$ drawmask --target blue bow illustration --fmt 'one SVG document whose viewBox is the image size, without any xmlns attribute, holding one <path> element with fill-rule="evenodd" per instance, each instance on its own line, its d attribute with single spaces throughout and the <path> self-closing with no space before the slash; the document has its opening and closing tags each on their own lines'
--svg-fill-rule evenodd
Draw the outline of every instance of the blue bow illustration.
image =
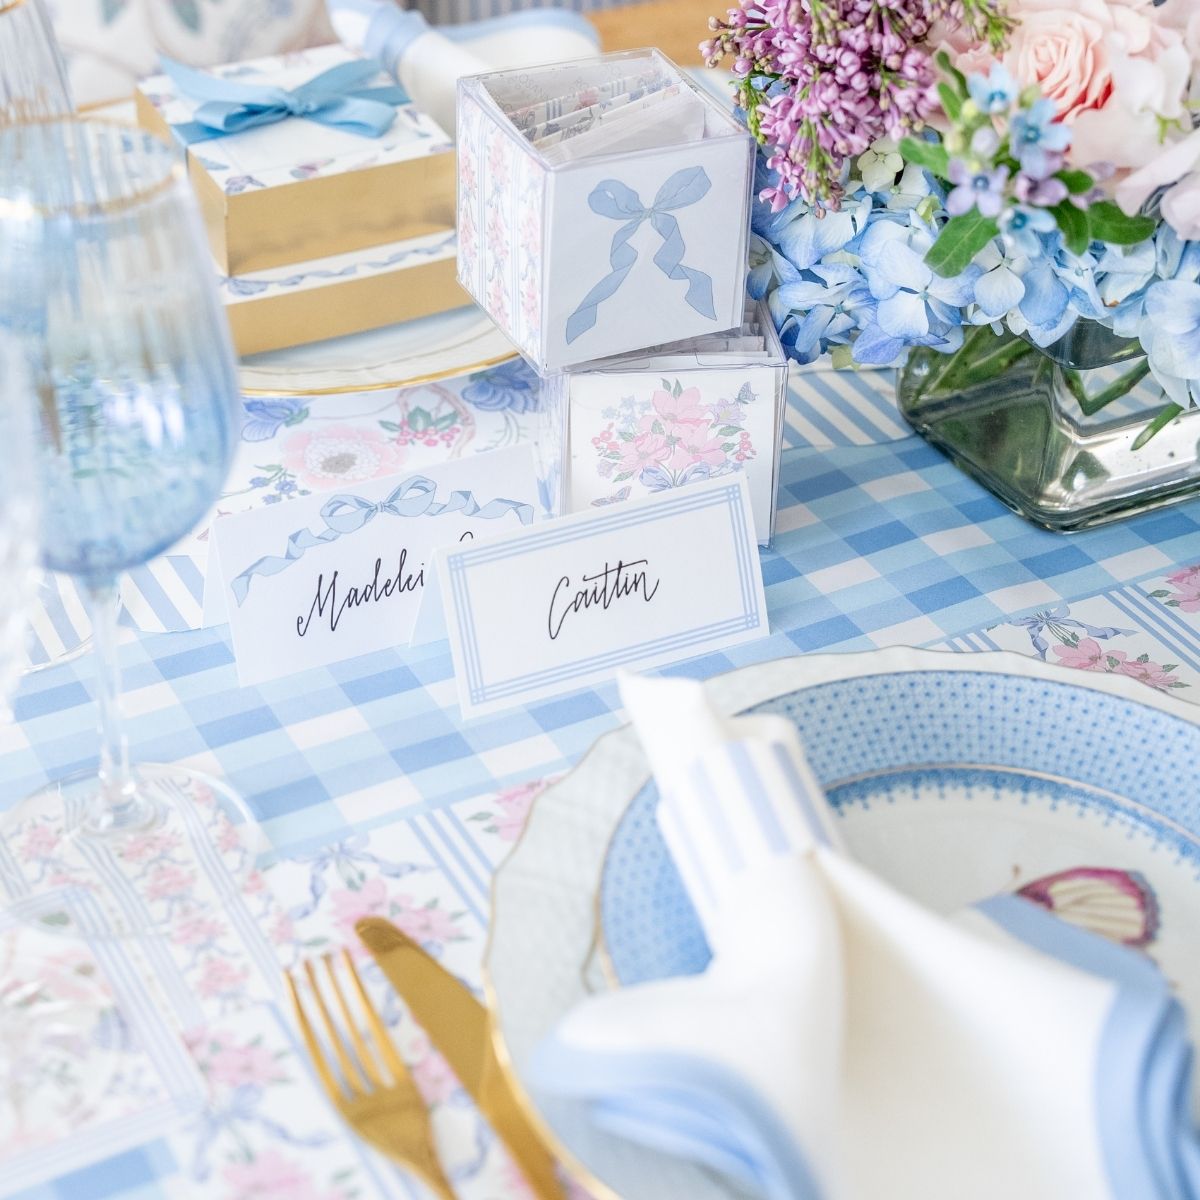
<svg viewBox="0 0 1200 1200">
<path fill-rule="evenodd" d="M 702 199 L 712 186 L 703 167 L 690 167 L 676 172 L 660 187 L 651 206 L 646 208 L 635 191 L 618 180 L 611 179 L 600 182 L 588 197 L 589 208 L 600 216 L 626 222 L 614 235 L 610 251 L 611 272 L 591 289 L 566 323 L 566 340 L 568 345 L 595 325 L 599 304 L 616 293 L 638 258 L 638 252 L 627 243 L 647 219 L 663 241 L 652 260 L 669 279 L 689 281 L 685 300 L 696 312 L 715 320 L 711 278 L 707 273 L 682 265 L 686 248 L 677 220 L 670 212 L 692 205 Z"/>
<path fill-rule="evenodd" d="M 281 87 L 249 84 L 221 78 L 163 58 L 163 69 L 183 95 L 200 102 L 190 122 L 176 124 L 171 128 L 186 145 L 213 139 L 298 116 L 367 137 L 378 138 L 387 132 L 394 122 L 396 106 L 409 102 L 408 94 L 398 86 L 368 88 L 364 85 L 379 74 L 379 64 L 366 61 L 346 61 L 327 70 L 291 91 Z"/>
<path fill-rule="evenodd" d="M 1046 660 L 1049 646 L 1044 634 L 1045 630 L 1064 629 L 1078 629 L 1092 639 L 1107 640 L 1118 636 L 1131 635 L 1136 631 L 1114 627 L 1098 627 L 1071 617 L 1068 605 L 1061 604 L 1052 609 L 1040 611 L 1030 616 L 1010 620 L 1007 625 L 1025 629 L 1029 634 L 1033 648 L 1041 659 Z"/>
<path fill-rule="evenodd" d="M 335 495 L 322 506 L 320 512 L 325 528 L 315 534 L 305 527 L 290 535 L 283 555 L 260 558 L 234 578 L 230 585 L 239 608 L 245 600 L 253 577 L 257 575 L 273 575 L 284 571 L 311 549 L 330 543 L 345 535 L 357 532 L 381 514 L 402 517 L 438 516 L 458 512 L 466 516 L 492 520 L 513 512 L 522 525 L 530 525 L 533 520 L 533 506 L 528 503 L 498 498 L 480 506 L 469 489 L 453 491 L 444 503 L 436 501 L 437 484 L 427 477 L 413 476 L 401 483 L 381 501 L 374 502 L 359 496 L 344 494 Z"/>
</svg>

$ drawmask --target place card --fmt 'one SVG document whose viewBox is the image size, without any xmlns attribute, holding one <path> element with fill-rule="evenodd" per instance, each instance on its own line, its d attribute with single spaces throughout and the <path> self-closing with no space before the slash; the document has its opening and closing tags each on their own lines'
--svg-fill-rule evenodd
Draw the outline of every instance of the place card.
<svg viewBox="0 0 1200 1200">
<path fill-rule="evenodd" d="M 532 524 L 537 506 L 537 482 L 531 448 L 519 446 L 404 474 L 371 480 L 337 492 L 325 492 L 220 518 L 212 525 L 209 572 L 206 582 L 206 616 L 230 622 L 239 681 L 244 686 L 409 642 L 431 573 L 433 549 Z"/>
<path fill-rule="evenodd" d="M 471 717 L 604 681 L 623 668 L 643 670 L 766 636 L 768 621 L 746 476 L 740 474 L 576 514 L 526 530 L 515 530 L 464 546 L 445 546 L 435 554 L 463 715 Z"/>
</svg>

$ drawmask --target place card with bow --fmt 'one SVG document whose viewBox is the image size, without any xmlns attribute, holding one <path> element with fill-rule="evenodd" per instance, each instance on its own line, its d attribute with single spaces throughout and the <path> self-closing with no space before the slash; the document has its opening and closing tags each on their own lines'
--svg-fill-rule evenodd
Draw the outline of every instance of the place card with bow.
<svg viewBox="0 0 1200 1200">
<path fill-rule="evenodd" d="M 205 591 L 205 624 L 229 621 L 240 683 L 247 686 L 359 655 L 408 644 L 432 574 L 433 549 L 530 527 L 538 510 L 538 489 L 530 447 L 518 446 L 428 468 L 352 484 L 334 492 L 322 492 L 218 518 L 212 525 Z"/>
<path fill-rule="evenodd" d="M 143 81 L 136 96 L 139 123 L 185 149 L 190 177 L 200 199 L 213 251 L 223 275 L 236 276 L 352 252 L 453 228 L 454 159 L 450 137 L 375 63 L 358 57 L 341 45 L 333 45 L 201 71 L 163 59 L 164 73 Z"/>
<path fill-rule="evenodd" d="M 541 373 L 647 346 L 718 333 L 741 323 L 755 142 L 728 110 L 657 51 L 633 51 L 579 63 L 477 76 L 459 80 L 458 280 Z"/>
</svg>

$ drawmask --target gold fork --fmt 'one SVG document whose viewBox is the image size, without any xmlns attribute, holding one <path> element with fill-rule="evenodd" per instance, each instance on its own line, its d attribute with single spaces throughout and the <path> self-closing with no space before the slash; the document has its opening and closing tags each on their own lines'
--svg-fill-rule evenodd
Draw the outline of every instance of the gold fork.
<svg viewBox="0 0 1200 1200">
<path fill-rule="evenodd" d="M 347 1123 L 369 1143 L 416 1174 L 442 1200 L 455 1200 L 455 1195 L 443 1171 L 434 1144 L 429 1112 L 377 1011 L 368 996 L 348 951 L 340 954 L 362 1008 L 375 1050 L 374 1055 L 361 1032 L 337 977 L 334 955 L 326 954 L 323 959 L 329 984 L 344 1022 L 344 1035 L 333 1018 L 319 984 L 313 960 L 305 962 L 307 979 L 336 1060 L 340 1078 L 336 1075 L 308 1016 L 293 973 L 286 972 L 292 1001 L 305 1043 L 327 1093 Z"/>
</svg>

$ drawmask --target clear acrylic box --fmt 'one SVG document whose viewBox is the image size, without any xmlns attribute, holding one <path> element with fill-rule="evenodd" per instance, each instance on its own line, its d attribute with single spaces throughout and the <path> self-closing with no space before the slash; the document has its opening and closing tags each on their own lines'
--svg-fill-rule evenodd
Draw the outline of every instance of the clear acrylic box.
<svg viewBox="0 0 1200 1200">
<path fill-rule="evenodd" d="M 541 390 L 538 447 L 544 501 L 554 516 L 602 506 L 742 470 L 747 474 L 758 541 L 765 545 L 773 537 L 788 365 L 764 302 L 746 303 L 740 324 L 726 332 L 574 366 L 544 379 Z"/>
<path fill-rule="evenodd" d="M 458 281 L 541 373 L 619 353 L 716 332 L 738 325 L 742 317 L 755 142 L 729 109 L 698 86 L 658 51 L 647 49 L 529 70 L 507 71 L 460 79 L 458 105 Z"/>
</svg>

